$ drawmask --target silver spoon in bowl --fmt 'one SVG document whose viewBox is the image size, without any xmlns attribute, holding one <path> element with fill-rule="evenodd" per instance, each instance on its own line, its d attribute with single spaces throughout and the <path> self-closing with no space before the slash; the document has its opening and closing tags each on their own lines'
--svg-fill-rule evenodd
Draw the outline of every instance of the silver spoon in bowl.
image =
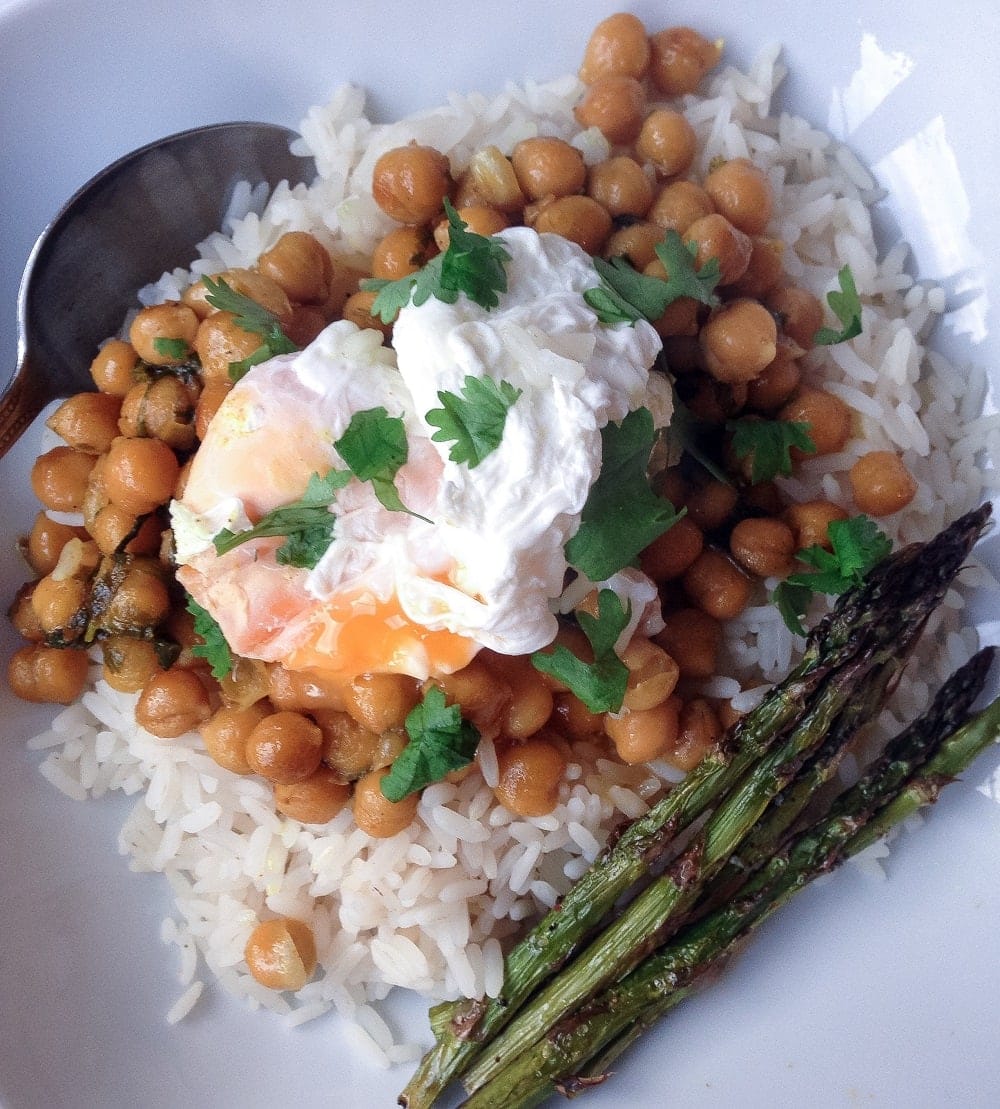
<svg viewBox="0 0 1000 1109">
<path fill-rule="evenodd" d="M 237 182 L 276 184 L 283 179 L 293 184 L 313 179 L 315 171 L 312 159 L 292 155 L 288 147 L 296 132 L 278 125 L 237 121 L 186 130 L 137 149 L 102 170 L 75 193 L 37 239 L 22 277 L 18 299 L 18 365 L 0 396 L 0 458 L 51 400 L 93 388 L 89 367 L 101 341 L 116 333 L 138 290 L 172 268 L 190 265 L 196 244 L 219 228 Z"/>
</svg>

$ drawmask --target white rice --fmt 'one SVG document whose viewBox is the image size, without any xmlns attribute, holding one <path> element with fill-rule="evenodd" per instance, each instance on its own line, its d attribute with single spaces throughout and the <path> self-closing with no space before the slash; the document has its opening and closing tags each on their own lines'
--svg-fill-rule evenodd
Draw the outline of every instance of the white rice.
<svg viewBox="0 0 1000 1109">
<path fill-rule="evenodd" d="M 275 814 L 264 783 L 230 774 L 213 762 L 196 734 L 163 743 L 134 726 L 134 699 L 97 680 L 81 702 L 66 709 L 31 746 L 46 753 L 40 770 L 51 783 L 77 801 L 115 790 L 140 795 L 120 834 L 120 848 L 136 871 L 161 871 L 171 883 L 177 905 L 161 936 L 180 951 L 182 993 L 167 1015 L 170 1022 L 186 1017 L 202 994 L 201 966 L 228 992 L 301 1023 L 334 1009 L 353 1025 L 357 1039 L 381 1065 L 413 1061 L 420 1047 L 397 1043 L 374 1007 L 394 987 L 413 989 L 431 998 L 498 993 L 502 979 L 502 943 L 526 919 L 551 906 L 598 854 L 617 820 L 641 815 L 679 773 L 667 764 L 630 768 L 586 751 L 568 772 L 560 803 L 549 817 L 518 819 L 497 804 L 490 789 L 499 776 L 492 744 L 481 744 L 478 769 L 457 785 L 442 783 L 425 791 L 413 826 L 389 840 L 373 840 L 356 828 L 348 810 L 323 827 L 306 827 Z M 946 306 L 942 290 L 915 285 L 905 271 L 906 247 L 900 243 L 879 261 L 869 215 L 878 187 L 855 156 L 801 119 L 769 115 L 771 97 L 783 74 L 776 47 L 768 47 L 745 75 L 727 67 L 710 80 L 705 97 L 683 97 L 682 106 L 700 138 L 699 173 L 716 157 L 750 156 L 766 171 L 777 195 L 772 231 L 786 241 L 785 266 L 793 280 L 822 297 L 836 286 L 837 269 L 848 261 L 866 303 L 863 334 L 846 344 L 811 352 L 804 360 L 805 376 L 822 382 L 857 412 L 857 437 L 838 455 L 806 463 L 783 484 L 794 500 L 821 495 L 849 507 L 846 473 L 860 452 L 880 447 L 898 450 L 920 487 L 910 507 L 880 523 L 899 542 L 926 537 L 980 500 L 998 480 L 981 453 L 1000 438 L 998 416 L 977 418 L 985 387 L 982 373 L 957 369 L 924 349 L 922 338 Z M 312 186 L 279 187 L 267 203 L 259 190 L 239 191 L 225 228 L 202 244 L 195 275 L 251 263 L 287 230 L 310 229 L 345 260 L 364 258 L 392 224 L 370 197 L 371 166 L 382 151 L 415 139 L 445 150 L 457 171 L 480 146 L 493 143 L 507 153 L 521 139 L 539 133 L 570 138 L 591 162 L 607 156 L 607 144 L 597 132 L 578 134 L 571 110 L 582 89 L 575 77 L 509 88 L 499 97 L 454 96 L 444 108 L 387 126 L 367 121 L 362 92 L 346 86 L 304 118 L 300 150 L 315 155 L 321 178 Z M 786 671 L 800 645 L 762 593 L 726 634 L 719 676 L 703 690 L 745 711 Z M 242 950 L 258 918 L 276 912 L 308 920 L 316 935 L 320 966 L 317 976 L 292 999 L 260 987 L 247 972 Z M 883 714 L 883 732 L 920 710 L 932 687 L 975 649 L 975 633 L 963 625 L 963 594 L 956 588 L 934 619 L 935 639 L 927 640 L 899 686 L 895 714 Z M 191 274 L 178 270 L 141 294 L 146 303 L 180 295 Z M 865 865 L 878 867 L 879 846 L 862 857 Z"/>
</svg>

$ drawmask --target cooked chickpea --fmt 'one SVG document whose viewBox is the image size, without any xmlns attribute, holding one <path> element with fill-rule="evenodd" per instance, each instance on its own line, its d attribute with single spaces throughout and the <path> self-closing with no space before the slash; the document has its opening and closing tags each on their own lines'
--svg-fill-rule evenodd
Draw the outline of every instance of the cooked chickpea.
<svg viewBox="0 0 1000 1109">
<path fill-rule="evenodd" d="M 257 265 L 259 272 L 277 282 L 285 292 L 291 301 L 307 304 L 322 304 L 329 296 L 332 265 L 329 253 L 314 235 L 301 231 L 292 231 L 284 233 L 271 248 L 260 256 Z"/>
<path fill-rule="evenodd" d="M 736 562 L 749 572 L 760 577 L 785 576 L 791 571 L 796 550 L 795 534 L 787 524 L 777 519 L 752 517 L 740 521 L 734 528 L 730 536 L 730 551 Z"/>
<path fill-rule="evenodd" d="M 576 243 L 589 254 L 596 254 L 600 252 L 612 228 L 612 219 L 603 207 L 590 197 L 581 195 L 559 197 L 543 205 L 534 220 L 532 225 L 538 233 L 551 232 Z"/>
<path fill-rule="evenodd" d="M 188 384 L 170 373 L 137 385 L 124 397 L 119 424 L 121 434 L 127 437 L 149 437 L 161 440 L 174 450 L 187 451 L 195 446 L 196 438 L 194 422 L 198 390 L 194 384 Z"/>
<path fill-rule="evenodd" d="M 436 244 L 426 227 L 403 226 L 393 229 L 376 245 L 372 260 L 372 273 L 375 278 L 393 281 L 417 272 L 438 252 Z"/>
<path fill-rule="evenodd" d="M 592 711 L 574 694 L 567 692 L 554 694 L 552 722 L 558 731 L 572 741 L 590 739 L 603 733 L 603 715 Z"/>
<path fill-rule="evenodd" d="M 782 331 L 796 344 L 805 351 L 812 349 L 817 331 L 822 327 L 824 320 L 824 310 L 820 300 L 807 290 L 794 286 L 784 286 L 769 293 L 766 299 L 767 307 L 777 315 Z"/>
<path fill-rule="evenodd" d="M 533 137 L 520 142 L 514 147 L 511 160 L 518 183 L 525 197 L 531 200 L 539 200 L 546 197 L 563 197 L 581 193 L 586 183 L 586 169 L 582 155 L 578 150 L 562 139 L 547 137 Z"/>
<path fill-rule="evenodd" d="M 40 642 L 45 639 L 45 633 L 34 610 L 32 603 L 32 597 L 36 584 L 33 580 L 22 584 L 18 589 L 7 612 L 8 617 L 15 632 L 23 638 L 32 642 Z"/>
<path fill-rule="evenodd" d="M 219 311 L 207 316 L 200 323 L 195 336 L 194 348 L 201 364 L 203 381 L 219 379 L 231 383 L 230 364 L 241 362 L 253 355 L 260 346 L 260 336 L 244 329 L 236 323 L 236 314 L 225 311 Z"/>
<path fill-rule="evenodd" d="M 204 440 L 211 421 L 217 413 L 228 395 L 232 390 L 234 384 L 231 380 L 220 378 L 212 378 L 205 383 L 199 396 L 195 411 L 194 425 L 196 436 L 199 440 Z M 181 496 L 181 484 L 179 478 L 176 495 Z"/>
<path fill-rule="evenodd" d="M 456 214 L 466 225 L 468 231 L 487 237 L 494 235 L 509 226 L 509 221 L 505 213 L 480 205 L 473 206 L 463 206 L 456 209 Z M 436 225 L 434 232 L 434 242 L 440 251 L 447 250 L 450 240 L 449 221 L 445 218 Z"/>
<path fill-rule="evenodd" d="M 117 421 L 122 400 L 114 394 L 98 393 L 80 393 L 65 400 L 46 421 L 46 426 L 58 435 L 73 449 L 91 454 L 100 454 L 107 450 L 112 439 L 118 434 Z"/>
<path fill-rule="evenodd" d="M 496 737 L 499 733 L 512 698 L 510 686 L 500 675 L 491 671 L 483 661 L 475 659 L 465 667 L 453 673 L 436 679 L 436 683 L 443 691 L 449 704 L 457 704 L 461 706 L 463 717 L 473 723 L 483 736 Z"/>
<path fill-rule="evenodd" d="M 636 637 L 626 646 L 621 656 L 629 672 L 628 682 L 623 703 L 624 708 L 634 711 L 650 709 L 663 702 L 673 693 L 679 678 L 679 669 L 675 660 L 660 646 L 648 639 Z"/>
<path fill-rule="evenodd" d="M 701 553 L 704 543 L 702 531 L 692 520 L 683 515 L 669 529 L 647 546 L 640 556 L 640 564 L 643 571 L 659 584 L 680 577 Z"/>
<path fill-rule="evenodd" d="M 65 641 L 76 640 L 83 631 L 86 620 L 86 604 L 88 597 L 87 583 L 74 577 L 60 578 L 50 574 L 39 579 L 32 594 L 32 606 L 42 630 L 48 635 L 59 632 Z"/>
<path fill-rule="evenodd" d="M 266 716 L 253 727 L 247 739 L 246 757 L 253 771 L 274 783 L 288 784 L 302 780 L 315 772 L 321 762 L 323 750 L 323 735 L 318 725 L 306 715 L 291 711 L 279 711 Z"/>
<path fill-rule="evenodd" d="M 582 81 L 589 83 L 608 76 L 619 75 L 641 78 L 647 70 L 650 59 L 650 47 L 644 25 L 637 17 L 628 13 L 615 13 L 598 23 L 588 40 L 579 74 Z"/>
<path fill-rule="evenodd" d="M 695 605 L 717 619 L 731 619 L 739 615 L 749 602 L 751 590 L 751 579 L 721 551 L 707 547 L 683 575 L 683 585 Z"/>
<path fill-rule="evenodd" d="M 690 490 L 685 501 L 687 516 L 702 532 L 712 531 L 722 526 L 730 517 L 736 508 L 739 495 L 734 485 L 710 477 Z"/>
<path fill-rule="evenodd" d="M 541 731 L 524 742 L 503 747 L 498 753 L 499 781 L 494 790 L 495 796 L 505 808 L 521 817 L 538 817 L 551 812 L 558 802 L 560 788 L 566 769 L 566 759 L 554 737 Z"/>
<path fill-rule="evenodd" d="M 252 300 L 275 315 L 283 322 L 291 313 L 291 303 L 283 288 L 274 279 L 255 269 L 236 267 L 214 275 L 211 280 L 225 283 L 234 291 Z M 194 309 L 199 316 L 212 314 L 218 310 L 206 300 L 210 290 L 203 280 L 192 287 L 192 300 L 204 299 L 205 312 L 201 313 Z"/>
<path fill-rule="evenodd" d="M 760 302 L 747 298 L 739 298 L 723 305 L 710 318 L 701 331 L 701 342 L 705 354 L 706 368 L 716 379 L 726 383 L 749 382 L 774 360 L 777 349 L 777 328 L 773 316 Z"/>
<path fill-rule="evenodd" d="M 211 705 L 207 690 L 197 674 L 190 670 L 176 668 L 153 675 L 143 687 L 136 705 L 135 713 L 137 723 L 157 738 L 175 738 L 200 727 L 211 715 Z"/>
<path fill-rule="evenodd" d="M 455 197 L 456 206 L 477 204 L 486 206 L 510 214 L 518 211 L 524 206 L 525 200 L 511 162 L 498 147 L 492 145 L 480 149 L 473 154 L 459 182 Z"/>
<path fill-rule="evenodd" d="M 83 650 L 50 647 L 42 643 L 30 643 L 14 652 L 9 661 L 7 673 L 8 683 L 13 693 L 20 698 L 29 702 L 69 704 L 80 696 L 86 682 L 89 665 L 88 655 Z"/>
<path fill-rule="evenodd" d="M 867 453 L 856 461 L 849 472 L 849 478 L 855 503 L 862 512 L 872 516 L 886 516 L 905 508 L 913 499 L 917 491 L 917 483 L 898 455 L 893 451 L 880 450 Z"/>
<path fill-rule="evenodd" d="M 267 670 L 267 693 L 274 706 L 278 709 L 307 712 L 322 709 L 342 711 L 345 707 L 343 681 L 329 677 L 319 672 L 289 670 L 278 664 L 271 664 Z"/>
<path fill-rule="evenodd" d="M 720 60 L 722 48 L 720 41 L 710 42 L 691 28 L 677 26 L 662 31 L 650 36 L 650 74 L 656 87 L 666 95 L 672 97 L 694 92 L 703 78 Z"/>
<path fill-rule="evenodd" d="M 129 330 L 129 340 L 141 359 L 151 365 L 160 366 L 179 365 L 190 357 L 199 320 L 193 309 L 177 301 L 168 301 L 141 309 L 132 321 Z"/>
<path fill-rule="evenodd" d="M 407 716 L 420 699 L 419 684 L 415 679 L 403 674 L 364 674 L 354 679 L 343 688 L 343 704 L 347 712 L 361 724 L 372 731 L 380 733 L 390 729 L 403 727 Z"/>
<path fill-rule="evenodd" d="M 509 688 L 511 698 L 507 706 L 501 726 L 501 733 L 507 737 L 520 740 L 526 739 L 541 729 L 547 722 L 553 710 L 554 700 L 552 691 L 541 674 L 526 656 L 511 656 L 485 651 L 480 654 L 488 669 L 499 676 Z"/>
<path fill-rule="evenodd" d="M 388 772 L 385 768 L 369 772 L 355 784 L 353 799 L 353 813 L 358 828 L 373 838 L 390 838 L 407 828 L 415 818 L 419 802 L 419 792 L 413 792 L 395 803 L 386 798 L 381 790 L 381 782 Z"/>
<path fill-rule="evenodd" d="M 433 147 L 412 143 L 386 152 L 376 160 L 372 180 L 372 194 L 377 204 L 392 218 L 401 223 L 418 225 L 429 221 L 441 211 L 444 198 L 449 195 L 453 185 L 448 158 Z"/>
<path fill-rule="evenodd" d="M 391 335 L 393 325 L 382 322 L 381 317 L 374 315 L 372 311 L 377 292 L 363 290 L 350 295 L 343 305 L 343 318 L 352 322 L 359 328 L 380 331 L 386 339 Z"/>
<path fill-rule="evenodd" d="M 155 627 L 165 618 L 170 608 L 170 600 L 167 588 L 155 565 L 146 560 L 137 560 L 127 569 L 124 579 L 112 595 L 102 615 L 102 627 L 133 634 L 136 630 Z"/>
<path fill-rule="evenodd" d="M 824 390 L 816 389 L 805 389 L 780 409 L 779 420 L 804 423 L 808 425 L 808 434 L 814 445 L 816 455 L 825 455 L 835 453 L 843 449 L 852 434 L 852 409 L 838 397 Z M 797 448 L 792 448 L 792 459 L 801 459 L 805 455 Z"/>
<path fill-rule="evenodd" d="M 276 810 L 286 816 L 306 824 L 325 824 L 334 818 L 351 800 L 351 787 L 341 782 L 336 774 L 328 767 L 321 765 L 311 776 L 299 782 L 275 786 L 274 795 Z"/>
<path fill-rule="evenodd" d="M 612 741 L 620 759 L 630 765 L 654 760 L 670 749 L 675 741 L 678 724 L 679 700 L 671 697 L 648 709 L 632 710 L 625 708 L 618 714 L 606 714 L 604 721 L 605 732 Z"/>
<path fill-rule="evenodd" d="M 775 358 L 757 376 L 747 383 L 747 406 L 761 413 L 773 412 L 786 403 L 799 387 L 802 375 L 798 362 L 791 355 L 787 347 L 783 347 L 779 336 Z"/>
<path fill-rule="evenodd" d="M 147 640 L 125 635 L 108 637 L 101 642 L 103 665 L 103 677 L 111 687 L 121 692 L 132 693 L 138 692 L 156 675 L 162 673 L 164 669 L 154 644 Z"/>
<path fill-rule="evenodd" d="M 667 183 L 657 195 L 648 213 L 649 218 L 665 231 L 674 230 L 683 235 L 692 224 L 704 217 L 715 213 L 714 203 L 702 187 L 688 180 L 678 180 Z"/>
<path fill-rule="evenodd" d="M 696 219 L 682 234 L 686 242 L 695 244 L 696 250 L 695 262 L 699 270 L 712 258 L 718 260 L 721 285 L 729 285 L 739 280 L 745 272 L 749 263 L 752 247 L 752 240 L 717 212 Z"/>
<path fill-rule="evenodd" d="M 762 298 L 777 286 L 783 275 L 783 245 L 780 240 L 759 236 L 752 238 L 750 258 L 745 272 L 733 285 L 733 290 L 741 295 Z"/>
<path fill-rule="evenodd" d="M 107 495 L 111 502 L 136 515 L 145 515 L 170 500 L 175 490 L 180 467 L 173 450 L 159 439 L 118 437 L 112 443 L 108 453 L 104 476 Z"/>
<path fill-rule="evenodd" d="M 658 262 L 655 251 L 657 245 L 663 240 L 663 232 L 657 225 L 644 221 L 638 221 L 613 231 L 605 243 L 603 253 L 605 258 L 625 257 L 636 270 L 643 271 L 654 261 Z"/>
<path fill-rule="evenodd" d="M 797 551 L 812 546 L 820 546 L 829 550 L 831 546 L 828 529 L 831 522 L 848 519 L 848 513 L 842 508 L 826 500 L 820 499 L 788 506 L 784 514 L 785 522 L 790 526 L 795 536 Z"/>
<path fill-rule="evenodd" d="M 614 75 L 601 78 L 591 84 L 574 110 L 575 119 L 583 128 L 596 127 L 611 144 L 627 144 L 636 139 L 642 127 L 646 104 L 645 91 L 642 84 L 632 76 Z"/>
<path fill-rule="evenodd" d="M 140 555 L 151 555 L 159 549 L 162 535 L 162 524 L 156 515 L 148 516 L 140 523 L 136 515 L 126 511 L 116 505 L 109 504 L 98 510 L 89 524 L 90 533 L 102 554 L 111 555 L 122 552 Z"/>
<path fill-rule="evenodd" d="M 326 319 L 334 320 L 342 317 L 343 307 L 349 297 L 359 290 L 360 280 L 371 276 L 367 270 L 363 271 L 356 268 L 343 259 L 332 256 L 332 271 L 330 283 L 330 294 L 321 309 Z"/>
<path fill-rule="evenodd" d="M 708 701 L 698 698 L 687 703 L 680 709 L 677 738 L 670 751 L 664 755 L 671 764 L 686 772 L 692 770 L 703 758 L 710 748 L 720 740 L 723 730 L 717 714 Z"/>
<path fill-rule="evenodd" d="M 134 383 L 134 373 L 138 358 L 138 354 L 130 344 L 122 340 L 112 339 L 103 345 L 91 363 L 90 372 L 96 386 L 100 392 L 123 397 Z"/>
<path fill-rule="evenodd" d="M 686 607 L 666 613 L 664 617 L 664 627 L 655 637 L 655 641 L 676 661 L 681 677 L 700 679 L 708 678 L 715 675 L 719 650 L 722 642 L 722 626 L 718 620 L 697 608 Z"/>
<path fill-rule="evenodd" d="M 605 208 L 612 217 L 629 216 L 640 219 L 646 215 L 653 200 L 653 188 L 650 180 L 640 164 L 632 157 L 621 155 L 606 160 L 589 168 L 587 180 L 587 194 Z"/>
<path fill-rule="evenodd" d="M 33 493 L 46 509 L 59 512 L 80 512 L 83 506 L 88 479 L 95 463 L 95 457 L 66 446 L 58 446 L 39 456 L 33 464 L 30 477 Z"/>
<path fill-rule="evenodd" d="M 687 120 L 680 112 L 665 108 L 654 110 L 646 116 L 635 144 L 636 153 L 642 161 L 651 163 L 660 176 L 672 177 L 685 173 L 690 167 L 695 155 L 697 142 L 694 130 Z"/>
<path fill-rule="evenodd" d="M 694 298 L 681 296 L 668 305 L 660 317 L 652 322 L 652 326 L 662 338 L 683 337 L 696 337 L 700 329 L 699 323 L 701 308 L 700 302 Z M 656 262 L 650 264 L 643 272 L 648 274 L 652 271 L 655 276 L 661 276 L 665 269 L 657 258 Z M 667 362 L 675 372 L 680 372 L 673 362 Z"/>
<path fill-rule="evenodd" d="M 300 349 L 304 349 L 323 331 L 330 321 L 321 308 L 310 304 L 296 304 L 284 325 L 283 330 L 290 341 Z"/>
<path fill-rule="evenodd" d="M 75 538 L 83 540 L 87 538 L 87 532 L 82 528 L 61 523 L 48 516 L 44 511 L 40 511 L 36 516 L 24 546 L 24 552 L 31 569 L 39 576 L 49 573 L 55 568 L 62 550 L 68 541 Z"/>
<path fill-rule="evenodd" d="M 724 216 L 740 230 L 749 235 L 759 235 L 763 233 L 773 213 L 773 193 L 767 175 L 750 160 L 743 158 L 733 158 L 723 162 L 710 171 L 704 181 L 704 189 L 712 199 L 718 212 Z"/>
<path fill-rule="evenodd" d="M 313 932 L 307 924 L 293 918 L 279 917 L 275 919 L 260 922 L 251 933 L 244 950 L 244 957 L 250 972 L 256 981 L 270 989 L 298 991 L 313 977 L 318 962 Z"/>
<path fill-rule="evenodd" d="M 334 770 L 341 781 L 354 781 L 370 771 L 389 764 L 381 760 L 386 746 L 381 735 L 365 727 L 346 712 L 329 709 L 314 709 L 312 715 L 323 735 L 323 761 Z"/>
</svg>

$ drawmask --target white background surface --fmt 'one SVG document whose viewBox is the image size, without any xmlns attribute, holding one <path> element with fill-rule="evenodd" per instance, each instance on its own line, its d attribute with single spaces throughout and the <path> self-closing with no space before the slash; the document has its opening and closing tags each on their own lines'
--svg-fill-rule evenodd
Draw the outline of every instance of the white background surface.
<svg viewBox="0 0 1000 1109">
<path fill-rule="evenodd" d="M 709 993 L 678 1011 L 628 1059 L 621 1074 L 583 1103 L 595 1106 L 992 1106 L 1000 1103 L 1000 958 L 1000 815 L 996 752 L 944 796 L 925 827 L 901 841 L 882 884 L 846 871 L 801 896 Z M 345 78 L 365 84 L 382 119 L 433 104 L 451 88 L 495 90 L 508 78 L 545 77 L 576 67 L 592 25 L 614 8 L 601 3 L 430 4 L 303 2 L 29 0 L 0 2 L 0 379 L 13 365 L 16 284 L 33 239 L 69 194 L 111 159 L 162 134 L 221 119 L 261 117 L 291 124 Z M 169 1029 L 162 1017 L 177 995 L 175 955 L 156 938 L 168 905 L 162 878 L 132 875 L 115 851 L 116 830 L 131 803 L 118 798 L 80 806 L 60 796 L 40 778 L 22 741 L 51 714 L 16 703 L 0 690 L 0 1084 L 5 1109 L 390 1106 L 407 1073 L 374 1071 L 352 1049 L 335 1018 L 293 1032 L 210 989 L 186 1024 Z M 727 40 L 727 55 L 745 63 L 767 41 L 782 39 L 791 71 L 780 102 L 822 126 L 832 125 L 896 191 L 878 218 L 887 239 L 901 230 L 914 245 L 919 275 L 940 278 L 963 308 L 941 327 L 937 342 L 964 360 L 997 365 L 998 225 L 995 191 L 1000 155 L 994 118 L 1000 83 L 995 61 L 1000 19 L 990 1 L 810 4 L 782 0 L 738 5 L 677 1 L 632 6 L 651 29 L 682 21 Z M 12 541 L 35 513 L 27 489 L 31 437 L 0 465 L 1 576 L 7 597 L 22 577 Z M 423 1005 L 406 1003 L 393 1010 L 395 1023 L 423 1029 Z M 15 643 L 5 624 L 0 632 L 4 660 Z"/>
</svg>

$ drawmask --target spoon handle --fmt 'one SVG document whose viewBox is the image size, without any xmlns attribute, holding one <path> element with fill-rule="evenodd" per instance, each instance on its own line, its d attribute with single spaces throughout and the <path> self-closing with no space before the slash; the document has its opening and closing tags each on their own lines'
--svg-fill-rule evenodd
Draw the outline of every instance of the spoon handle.
<svg viewBox="0 0 1000 1109">
<path fill-rule="evenodd" d="M 2 458 L 52 398 L 43 381 L 37 375 L 30 373 L 26 359 L 19 367 L 17 372 L 0 399 L 0 458 Z"/>
</svg>

